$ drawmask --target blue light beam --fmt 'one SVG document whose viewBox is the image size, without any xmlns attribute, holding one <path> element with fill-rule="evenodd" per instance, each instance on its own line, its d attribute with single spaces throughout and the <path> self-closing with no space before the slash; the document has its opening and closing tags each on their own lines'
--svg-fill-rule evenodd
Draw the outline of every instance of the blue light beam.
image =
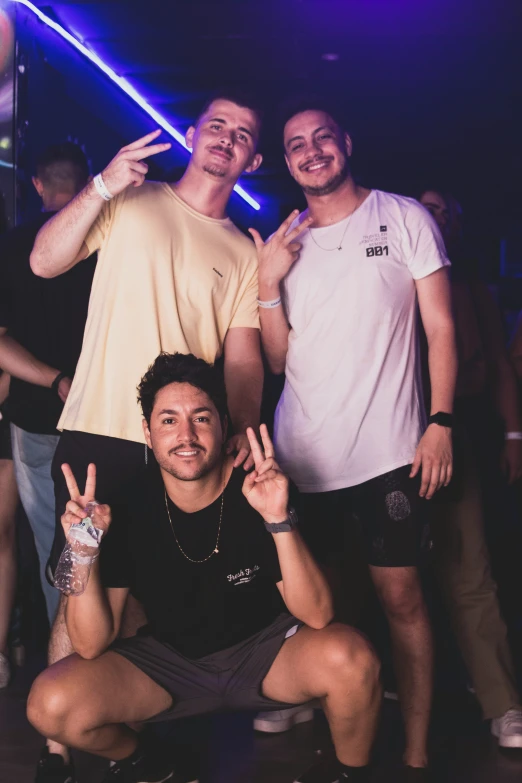
<svg viewBox="0 0 522 783">
<path fill-rule="evenodd" d="M 39 18 L 42 22 L 56 32 L 88 59 L 107 76 L 162 128 L 178 142 L 182 147 L 190 152 L 183 135 L 175 128 L 140 95 L 127 80 L 120 76 L 100 58 L 63 27 L 54 21 L 28 0 L 11 0 L 14 2 L 23 5 Z M 250 206 L 256 210 L 260 210 L 260 204 L 237 183 L 233 190 Z"/>
</svg>

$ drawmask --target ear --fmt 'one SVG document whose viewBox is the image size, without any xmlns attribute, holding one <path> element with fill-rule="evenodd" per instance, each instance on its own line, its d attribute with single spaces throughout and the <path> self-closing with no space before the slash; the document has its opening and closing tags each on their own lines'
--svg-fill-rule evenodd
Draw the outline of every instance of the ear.
<svg viewBox="0 0 522 783">
<path fill-rule="evenodd" d="M 344 142 L 348 157 L 351 157 L 353 149 L 353 146 L 351 138 L 348 133 L 344 133 Z"/>
<path fill-rule="evenodd" d="M 40 179 L 36 177 L 32 177 L 32 182 L 37 192 L 40 197 L 44 197 L 43 196 L 44 187 Z"/>
<path fill-rule="evenodd" d="M 142 424 L 144 435 L 146 442 L 147 446 L 152 450 L 152 446 L 149 426 L 146 420 L 147 419 L 142 419 Z"/>
<path fill-rule="evenodd" d="M 194 126 L 191 126 L 187 131 L 185 137 L 185 141 L 190 150 L 191 149 L 193 148 L 193 142 L 195 131 L 196 130 Z"/>
<path fill-rule="evenodd" d="M 260 153 L 256 153 L 253 158 L 249 166 L 245 169 L 245 173 L 252 173 L 258 169 L 261 165 L 263 158 Z"/>
</svg>

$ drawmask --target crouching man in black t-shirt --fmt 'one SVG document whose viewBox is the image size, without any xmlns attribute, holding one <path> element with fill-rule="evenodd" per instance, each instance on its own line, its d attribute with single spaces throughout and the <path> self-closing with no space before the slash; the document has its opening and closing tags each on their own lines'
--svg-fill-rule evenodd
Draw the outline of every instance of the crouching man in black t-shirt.
<svg viewBox="0 0 522 783">
<path fill-rule="evenodd" d="M 107 532 L 84 594 L 67 599 L 66 623 L 75 654 L 49 668 L 35 681 L 28 702 L 29 721 L 46 737 L 115 761 L 104 780 L 125 783 L 156 783 L 174 779 L 171 762 L 144 746 L 126 723 L 171 719 L 219 711 L 280 709 L 320 698 L 329 722 L 338 759 L 322 763 L 298 779 L 304 782 L 365 781 L 380 703 L 379 664 L 369 645 L 357 631 L 332 621 L 332 602 L 327 583 L 298 533 L 296 513 L 289 503 L 289 482 L 276 463 L 266 427 L 261 426 L 262 449 L 252 429 L 248 433 L 256 468 L 244 478 L 224 451 L 227 425 L 225 383 L 217 370 L 195 356 L 160 354 L 139 385 L 145 438 L 156 459 L 139 482 L 130 488 L 121 507 L 97 506 L 94 523 Z M 86 514 L 83 509 L 95 496 L 95 466 L 91 464 L 83 496 L 68 465 L 63 467 L 71 497 L 62 521 L 65 531 Z M 117 640 L 124 604 L 130 591 L 142 600 L 148 623 L 133 639 Z"/>
</svg>

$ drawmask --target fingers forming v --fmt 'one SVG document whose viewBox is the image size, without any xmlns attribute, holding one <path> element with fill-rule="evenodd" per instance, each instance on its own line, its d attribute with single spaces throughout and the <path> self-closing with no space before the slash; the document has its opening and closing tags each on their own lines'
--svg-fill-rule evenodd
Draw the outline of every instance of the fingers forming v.
<svg viewBox="0 0 522 783">
<path fill-rule="evenodd" d="M 251 452 L 253 457 L 256 470 L 260 468 L 265 458 L 260 445 L 253 429 L 254 428 L 248 427 L 246 432 L 249 442 L 251 448 Z"/>
</svg>

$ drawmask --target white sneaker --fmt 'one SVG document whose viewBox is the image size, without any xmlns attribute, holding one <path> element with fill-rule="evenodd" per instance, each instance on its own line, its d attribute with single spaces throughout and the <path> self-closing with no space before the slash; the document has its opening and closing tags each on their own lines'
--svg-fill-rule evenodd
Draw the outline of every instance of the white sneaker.
<svg viewBox="0 0 522 783">
<path fill-rule="evenodd" d="M 502 717 L 493 719 L 491 723 L 491 731 L 494 736 L 498 738 L 499 746 L 507 748 L 522 748 L 522 711 L 517 709 L 510 709 Z"/>
<path fill-rule="evenodd" d="M 296 725 L 313 720 L 314 714 L 313 708 L 300 705 L 296 707 L 277 711 L 259 712 L 254 719 L 253 724 L 255 730 L 266 733 L 279 733 L 288 731 Z"/>
<path fill-rule="evenodd" d="M 7 687 L 9 683 L 11 677 L 11 673 L 10 666 L 8 658 L 4 655 L 0 653 L 0 689 Z"/>
</svg>

